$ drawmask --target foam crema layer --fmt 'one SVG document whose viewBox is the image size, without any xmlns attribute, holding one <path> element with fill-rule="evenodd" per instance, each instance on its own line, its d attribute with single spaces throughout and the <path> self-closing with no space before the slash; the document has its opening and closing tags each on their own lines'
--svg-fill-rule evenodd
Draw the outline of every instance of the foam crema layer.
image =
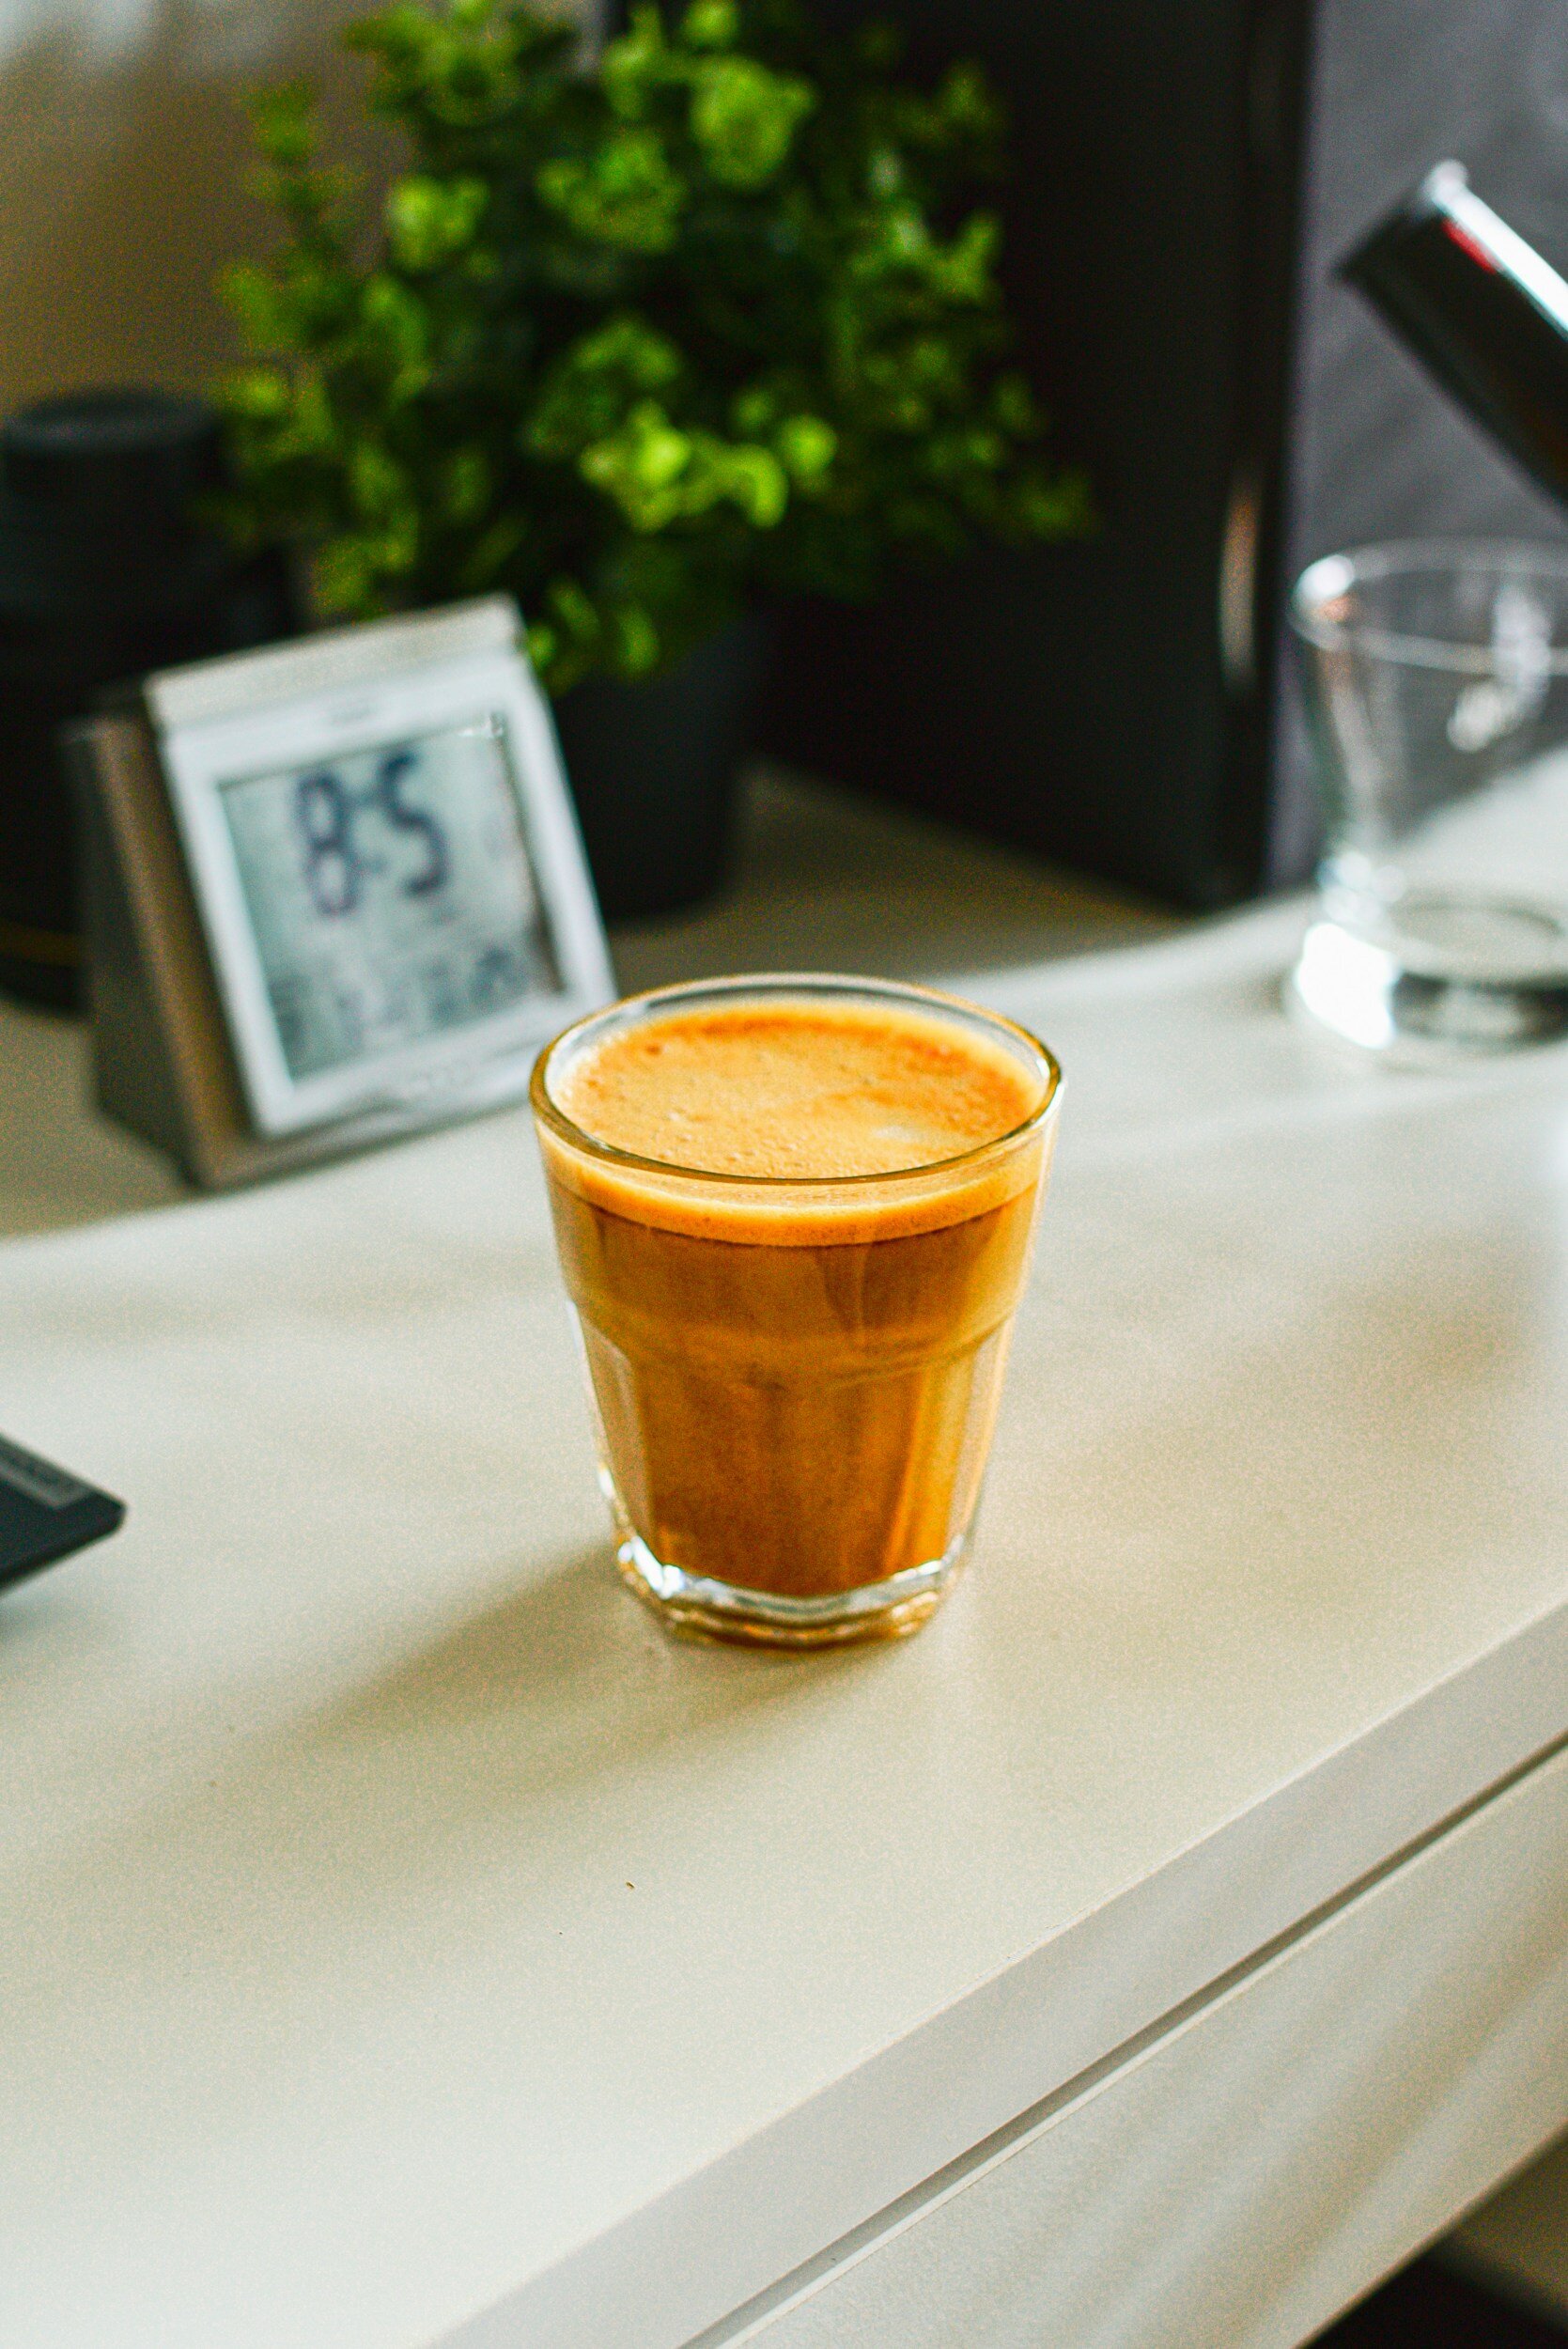
<svg viewBox="0 0 1568 2349">
<path fill-rule="evenodd" d="M 1035 1184 L 1057 1078 L 1048 1056 L 1021 1031 L 961 1005 L 905 989 L 880 994 L 816 992 L 690 995 L 624 1022 L 585 1022 L 544 1056 L 536 1087 L 557 1115 L 541 1117 L 541 1139 L 551 1177 L 600 1210 L 672 1231 L 776 1247 L 864 1240 L 928 1230 L 984 1213 Z"/>
</svg>

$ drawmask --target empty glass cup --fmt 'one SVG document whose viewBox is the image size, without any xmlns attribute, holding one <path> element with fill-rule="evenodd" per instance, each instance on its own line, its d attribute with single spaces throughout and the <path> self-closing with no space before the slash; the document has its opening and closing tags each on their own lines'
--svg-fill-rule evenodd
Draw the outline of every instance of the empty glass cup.
<svg viewBox="0 0 1568 2349">
<path fill-rule="evenodd" d="M 1296 1004 L 1349 1042 L 1405 1060 L 1432 1059 L 1540 1041 L 1568 1028 L 1568 553 L 1528 544 L 1436 541 L 1371 547 L 1316 561 L 1297 583 L 1289 612 L 1300 646 L 1327 822 L 1319 906 L 1290 983 Z"/>
</svg>

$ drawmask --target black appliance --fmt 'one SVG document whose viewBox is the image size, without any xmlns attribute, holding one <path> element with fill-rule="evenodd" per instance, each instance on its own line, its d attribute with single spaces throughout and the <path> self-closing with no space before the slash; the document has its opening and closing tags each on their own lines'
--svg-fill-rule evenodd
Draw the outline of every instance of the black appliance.
<svg viewBox="0 0 1568 2349">
<path fill-rule="evenodd" d="M 1559 504 L 1568 503 L 1568 283 L 1475 194 L 1461 164 L 1446 161 L 1341 264 L 1340 274 L 1365 295 L 1428 369 Z"/>
<path fill-rule="evenodd" d="M 1278 621 L 1288 579 L 1317 553 L 1376 537 L 1465 532 L 1562 537 L 1562 517 L 1438 392 L 1332 267 L 1440 156 L 1459 158 L 1480 192 L 1556 264 L 1568 263 L 1568 41 L 1558 0 L 887 0 L 921 65 L 978 54 L 1011 101 L 1017 172 L 1005 198 L 1008 276 L 1029 361 L 1069 449 L 1092 470 L 1105 526 L 1092 543 L 979 555 L 939 576 L 906 582 L 870 609 L 804 608 L 789 619 L 767 736 L 774 752 L 1178 904 L 1214 908 L 1307 872 L 1316 845 L 1306 753 Z M 846 15 L 861 0 L 819 0 Z"/>
<path fill-rule="evenodd" d="M 203 517 L 203 501 L 221 484 L 223 469 L 218 418 L 205 403 L 147 391 L 83 393 L 28 407 L 0 428 L 0 988 L 31 1002 L 65 1007 L 77 1002 L 79 963 L 70 801 L 56 745 L 60 725 L 89 711 L 101 690 L 154 668 L 268 641 L 287 632 L 294 617 L 288 578 L 276 552 L 241 558 Z"/>
</svg>

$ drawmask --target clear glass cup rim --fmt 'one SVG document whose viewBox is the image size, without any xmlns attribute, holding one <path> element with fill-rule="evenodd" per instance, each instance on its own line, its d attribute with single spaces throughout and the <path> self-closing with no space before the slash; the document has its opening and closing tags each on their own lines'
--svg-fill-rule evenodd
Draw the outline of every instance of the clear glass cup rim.
<svg viewBox="0 0 1568 2349">
<path fill-rule="evenodd" d="M 824 972 L 767 972 L 729 975 L 675 983 L 625 997 L 577 1020 L 544 1046 L 535 1063 L 530 1084 L 530 1103 L 537 1122 L 566 1145 L 599 1162 L 657 1175 L 663 1180 L 761 1191 L 833 1191 L 897 1185 L 950 1174 L 1016 1146 L 1045 1126 L 1060 1103 L 1062 1070 L 1052 1051 L 1028 1030 L 1003 1015 L 940 989 L 906 982 Z M 1023 1048 L 1045 1082 L 1042 1098 L 1029 1116 L 1016 1127 L 945 1159 L 851 1175 L 777 1176 L 730 1173 L 645 1157 L 603 1142 L 570 1119 L 549 1094 L 550 1067 L 555 1054 L 600 1024 L 656 1016 L 661 1008 L 702 1000 L 803 993 L 900 1001 L 997 1031 Z"/>
<path fill-rule="evenodd" d="M 1500 578 L 1540 579 L 1568 590 L 1568 550 L 1535 541 L 1433 538 L 1373 543 L 1319 557 L 1301 573 L 1290 594 L 1287 609 L 1292 629 L 1304 642 L 1317 649 L 1352 651 L 1397 664 L 1478 677 L 1497 674 L 1498 656 L 1491 643 L 1461 641 L 1385 630 L 1358 621 L 1343 622 L 1325 617 L 1322 606 L 1362 583 L 1426 572 L 1490 572 Z M 1542 648 L 1538 664 L 1545 675 L 1568 675 L 1568 641 Z"/>
</svg>

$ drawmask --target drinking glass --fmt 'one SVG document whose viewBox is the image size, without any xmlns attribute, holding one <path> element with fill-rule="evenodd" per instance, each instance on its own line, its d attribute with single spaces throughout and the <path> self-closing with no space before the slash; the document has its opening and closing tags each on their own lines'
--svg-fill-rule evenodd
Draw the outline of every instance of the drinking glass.
<svg viewBox="0 0 1568 2349">
<path fill-rule="evenodd" d="M 1371 547 L 1322 558 L 1302 574 L 1289 614 L 1299 644 L 1327 834 L 1316 913 L 1290 984 L 1296 1005 L 1352 1044 L 1410 1062 L 1505 1049 L 1559 1034 L 1568 1019 L 1568 552 L 1530 544 L 1432 541 Z"/>
<path fill-rule="evenodd" d="M 622 1575 L 674 1629 L 787 1647 L 903 1635 L 928 1618 L 957 1573 L 970 1532 L 998 1404 L 1012 1318 L 1023 1286 L 1057 1118 L 1060 1071 L 1047 1050 L 1014 1023 L 930 990 L 866 980 L 770 976 L 691 983 L 626 1001 L 574 1025 L 540 1055 L 531 1093 L 566 1283 L 582 1330 L 605 1492 L 615 1522 Z M 779 999 L 870 1010 L 908 1008 L 980 1035 L 1023 1067 L 1035 1106 L 1015 1129 L 934 1166 L 824 1179 L 726 1174 L 629 1153 L 595 1138 L 563 1111 L 555 1089 L 578 1057 L 615 1033 L 686 1009 L 775 1004 Z"/>
</svg>

